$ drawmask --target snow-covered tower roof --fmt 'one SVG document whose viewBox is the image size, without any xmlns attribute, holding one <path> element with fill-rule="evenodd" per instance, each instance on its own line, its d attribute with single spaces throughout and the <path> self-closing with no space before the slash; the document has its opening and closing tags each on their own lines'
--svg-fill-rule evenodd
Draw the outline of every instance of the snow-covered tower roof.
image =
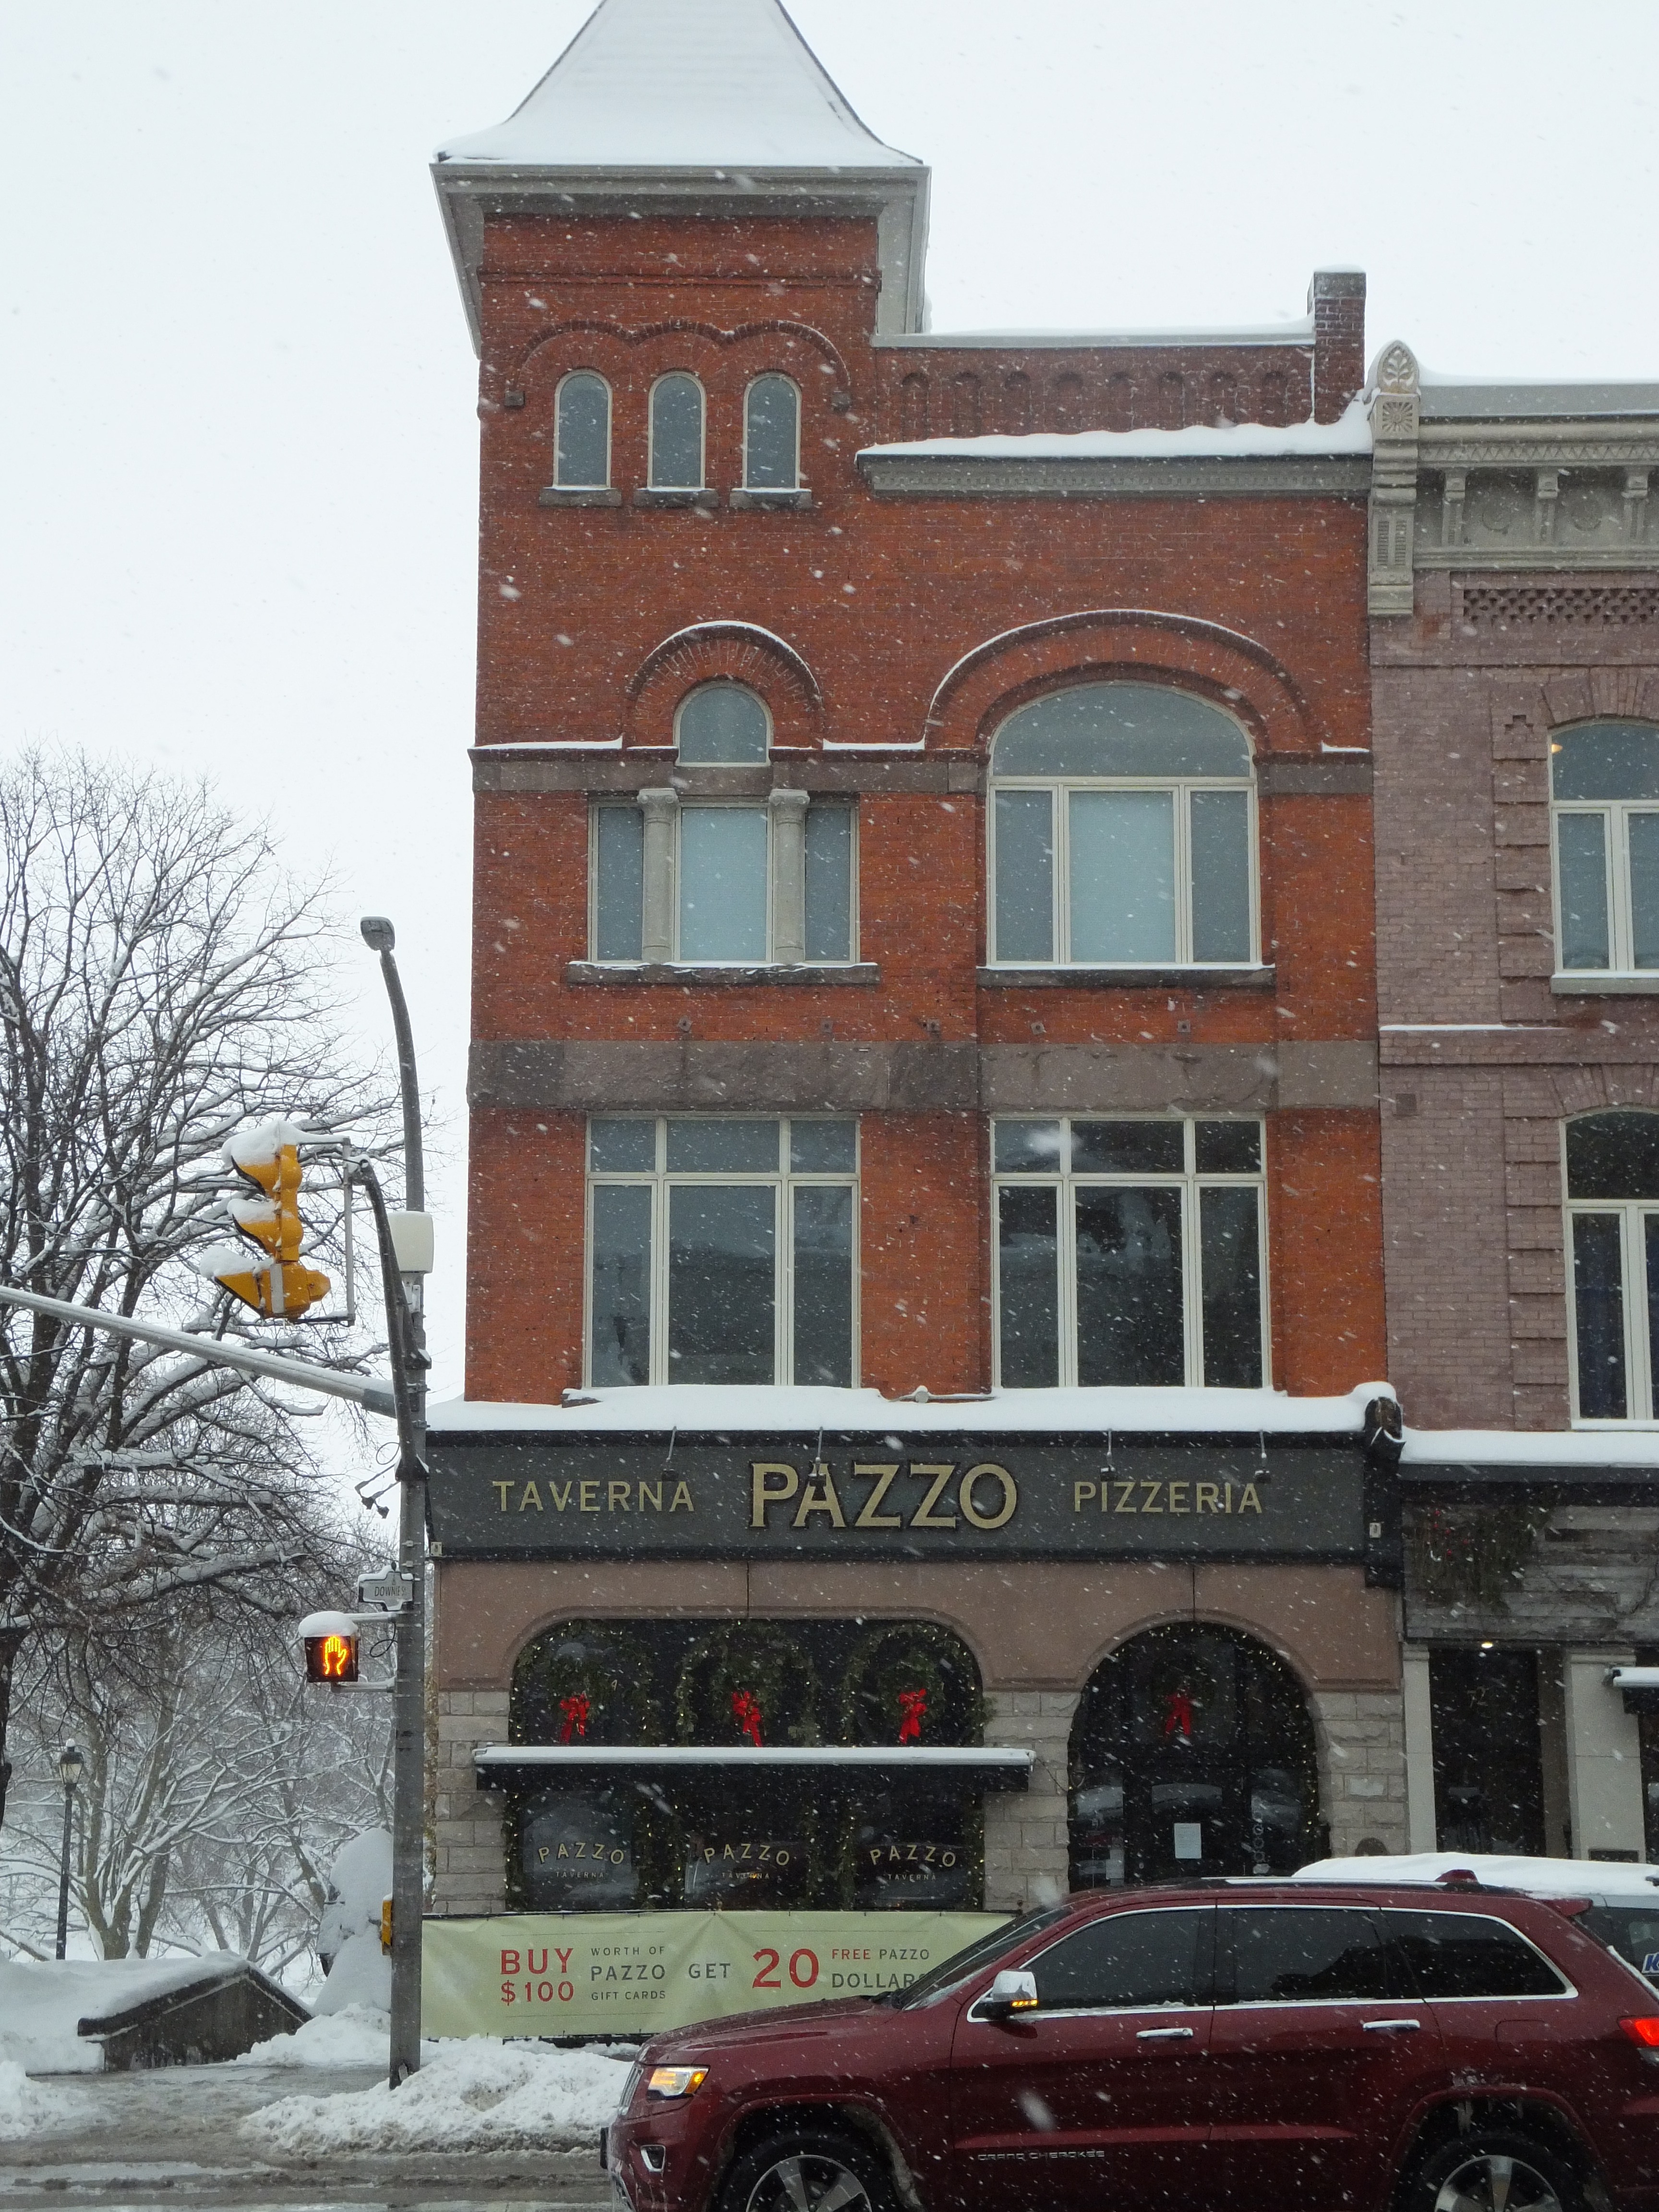
<svg viewBox="0 0 1659 2212">
<path fill-rule="evenodd" d="M 808 47 L 779 0 L 600 0 L 591 17 L 525 100 L 502 124 L 454 137 L 437 153 L 433 169 L 476 337 L 477 270 L 484 216 L 549 205 L 647 198 L 653 205 L 714 212 L 723 200 L 781 204 L 795 210 L 876 214 L 884 281 L 877 327 L 896 331 L 919 328 L 928 171 L 915 157 L 884 144 L 866 127 Z"/>
</svg>

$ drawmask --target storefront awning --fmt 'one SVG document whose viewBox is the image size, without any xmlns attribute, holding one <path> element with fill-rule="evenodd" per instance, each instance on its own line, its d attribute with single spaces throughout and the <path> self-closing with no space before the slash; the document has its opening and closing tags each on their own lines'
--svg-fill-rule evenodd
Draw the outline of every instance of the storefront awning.
<svg viewBox="0 0 1659 2212">
<path fill-rule="evenodd" d="M 864 1772 L 884 1778 L 956 1777 L 987 1790 L 1027 1790 L 1035 1756 L 1029 1749 L 1004 1747 L 869 1746 L 754 1747 L 549 1745 L 481 1745 L 474 1753 L 478 1785 L 483 1788 L 522 1787 L 531 1778 L 550 1780 L 556 1776 L 647 1778 L 702 1772 L 785 1774 L 791 1771 Z"/>
<path fill-rule="evenodd" d="M 1624 1707 L 1627 1713 L 1644 1714 L 1659 1713 L 1659 1666 L 1615 1665 L 1609 1668 L 1605 1677 L 1606 1685 L 1622 1692 Z"/>
</svg>

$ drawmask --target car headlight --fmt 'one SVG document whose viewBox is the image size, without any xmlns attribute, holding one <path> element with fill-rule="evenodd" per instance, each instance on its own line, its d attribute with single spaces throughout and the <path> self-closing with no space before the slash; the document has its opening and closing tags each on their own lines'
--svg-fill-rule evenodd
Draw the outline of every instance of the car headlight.
<svg viewBox="0 0 1659 2212">
<path fill-rule="evenodd" d="M 647 2096 L 665 2100 L 678 2100 L 693 2095 L 706 2080 L 708 2069 L 703 2067 L 669 2065 L 653 2068 L 647 2083 Z"/>
</svg>

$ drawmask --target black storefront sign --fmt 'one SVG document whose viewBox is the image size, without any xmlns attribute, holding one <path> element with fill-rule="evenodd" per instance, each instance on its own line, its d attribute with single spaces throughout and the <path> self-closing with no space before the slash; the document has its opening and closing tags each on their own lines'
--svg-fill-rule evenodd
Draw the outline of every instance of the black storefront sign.
<svg viewBox="0 0 1659 2212">
<path fill-rule="evenodd" d="M 824 1559 L 1176 1558 L 1374 1562 L 1381 1528 L 1376 1465 L 1353 1436 L 1221 1437 L 818 1434 L 779 1437 L 674 1435 L 559 1436 L 497 1431 L 447 1432 L 430 1437 L 429 1525 L 438 1555 L 447 1559 L 813 1557 Z"/>
</svg>

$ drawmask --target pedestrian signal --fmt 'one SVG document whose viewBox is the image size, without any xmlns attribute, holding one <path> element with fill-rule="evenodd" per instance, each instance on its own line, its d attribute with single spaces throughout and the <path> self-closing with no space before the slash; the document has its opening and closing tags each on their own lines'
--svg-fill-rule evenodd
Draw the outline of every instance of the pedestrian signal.
<svg viewBox="0 0 1659 2212">
<path fill-rule="evenodd" d="M 309 1614 L 299 1626 L 305 1656 L 307 1681 L 334 1685 L 356 1682 L 359 1679 L 359 1639 L 357 1624 L 352 1617 L 343 1613 L 327 1612 Z"/>
</svg>

